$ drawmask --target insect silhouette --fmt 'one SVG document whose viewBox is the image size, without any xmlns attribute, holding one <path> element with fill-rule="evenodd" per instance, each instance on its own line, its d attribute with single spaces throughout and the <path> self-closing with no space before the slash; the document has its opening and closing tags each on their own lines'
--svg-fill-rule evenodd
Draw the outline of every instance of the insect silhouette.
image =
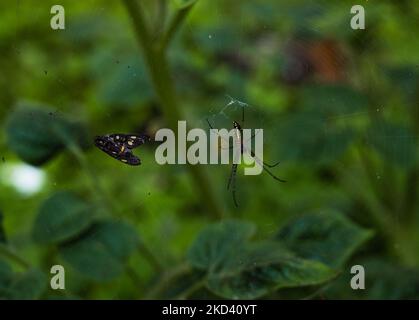
<svg viewBox="0 0 419 320">
<path fill-rule="evenodd" d="M 109 135 L 96 136 L 94 142 L 95 146 L 109 155 L 118 160 L 124 163 L 135 166 L 141 164 L 141 159 L 133 154 L 132 150 L 148 141 L 150 141 L 150 137 L 146 135 L 130 134 L 107 134 Z"/>
<path fill-rule="evenodd" d="M 245 152 L 249 154 L 262 168 L 262 169 L 274 179 L 280 182 L 287 182 L 284 180 L 279 178 L 272 173 L 269 168 L 274 168 L 280 163 L 278 162 L 272 165 L 266 163 L 257 157 L 253 151 L 248 149 L 244 146 L 243 139 L 243 130 L 241 126 L 237 121 L 233 121 L 233 127 L 235 131 L 234 137 L 236 141 L 233 143 L 237 144 L 238 149 L 242 157 Z M 227 190 L 231 190 L 233 200 L 235 207 L 238 207 L 238 203 L 236 197 L 236 180 L 237 170 L 238 164 L 233 163 L 228 182 Z M 242 123 L 244 123 L 244 109 L 242 109 Z M 210 128 L 213 129 L 213 127 L 207 118 L 206 120 Z M 235 147 L 230 145 L 229 149 L 233 149 Z M 251 139 L 256 135 L 254 134 Z"/>
</svg>

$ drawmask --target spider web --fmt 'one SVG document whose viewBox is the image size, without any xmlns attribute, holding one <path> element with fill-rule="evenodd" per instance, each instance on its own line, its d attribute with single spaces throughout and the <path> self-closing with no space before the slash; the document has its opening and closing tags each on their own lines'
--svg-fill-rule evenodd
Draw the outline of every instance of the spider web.
<svg viewBox="0 0 419 320">
<path fill-rule="evenodd" d="M 264 114 L 255 106 L 227 94 L 225 96 L 226 103 L 220 107 L 214 107 L 209 110 L 209 114 L 199 120 L 203 128 L 209 128 L 208 123 L 209 121 L 214 129 L 223 129 L 231 130 L 233 127 L 233 121 L 238 122 L 243 129 L 263 129 L 266 122 Z"/>
</svg>

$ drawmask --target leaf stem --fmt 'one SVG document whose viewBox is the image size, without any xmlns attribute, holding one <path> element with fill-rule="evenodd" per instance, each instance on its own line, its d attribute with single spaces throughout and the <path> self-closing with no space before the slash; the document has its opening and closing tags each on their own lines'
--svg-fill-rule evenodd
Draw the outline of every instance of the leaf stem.
<svg viewBox="0 0 419 320">
<path fill-rule="evenodd" d="M 191 271 L 191 266 L 187 263 L 183 263 L 163 274 L 159 281 L 151 289 L 145 298 L 148 299 L 153 299 L 159 296 L 173 281 Z"/>
<path fill-rule="evenodd" d="M 165 30 L 167 14 L 167 0 L 158 0 L 157 3 L 157 13 L 155 30 L 156 37 L 160 37 L 164 31 Z"/>
<path fill-rule="evenodd" d="M 363 175 L 368 178 L 366 181 L 371 189 L 371 193 L 356 179 L 351 175 L 347 174 L 345 170 L 341 169 L 342 185 L 356 197 L 362 201 L 367 207 L 372 221 L 382 234 L 386 236 L 387 239 L 392 239 L 393 235 L 392 230 L 393 221 L 391 221 L 391 215 L 387 208 L 381 204 L 378 192 L 375 188 L 375 182 L 372 175 L 370 174 L 372 169 L 364 157 L 365 155 L 359 147 L 355 149 L 360 165 Z"/>
<path fill-rule="evenodd" d="M 140 243 L 138 247 L 140 254 L 142 254 L 145 258 L 150 264 L 153 267 L 159 272 L 163 271 L 163 267 L 157 258 L 147 245 L 145 245 L 143 241 L 140 241 Z"/>
<path fill-rule="evenodd" d="M 205 287 L 206 282 L 206 278 L 205 277 L 201 279 L 201 280 L 194 283 L 179 294 L 175 299 L 182 300 L 184 300 L 191 296 L 192 294 L 201 289 L 204 287 Z"/>
<path fill-rule="evenodd" d="M 30 265 L 24 259 L 19 256 L 8 247 L 2 244 L 0 244 L 0 256 L 2 256 L 14 262 L 22 267 L 26 269 L 30 268 Z"/>
<path fill-rule="evenodd" d="M 165 47 L 159 46 L 157 42 L 152 42 L 141 9 L 135 0 L 123 0 L 124 3 L 131 18 L 136 36 L 142 50 L 151 80 L 169 126 L 173 129 L 177 128 L 177 121 L 183 119 L 181 110 L 178 104 L 173 81 L 165 52 Z M 196 166 L 188 165 L 188 168 L 196 184 L 196 188 L 200 191 L 202 202 L 208 204 L 208 211 L 216 217 L 220 218 L 224 217 L 224 211 L 219 204 L 216 194 L 209 178 L 205 170 L 202 166 Z M 188 10 L 183 13 L 184 17 L 178 19 L 175 25 L 177 28 L 186 15 Z M 174 29 L 170 32 L 174 34 Z"/>
<path fill-rule="evenodd" d="M 169 45 L 171 41 L 174 37 L 176 33 L 186 18 L 188 14 L 194 5 L 193 3 L 192 5 L 179 9 L 171 19 L 169 23 L 169 26 L 166 32 L 163 37 L 161 45 L 162 49 L 165 50 Z"/>
</svg>

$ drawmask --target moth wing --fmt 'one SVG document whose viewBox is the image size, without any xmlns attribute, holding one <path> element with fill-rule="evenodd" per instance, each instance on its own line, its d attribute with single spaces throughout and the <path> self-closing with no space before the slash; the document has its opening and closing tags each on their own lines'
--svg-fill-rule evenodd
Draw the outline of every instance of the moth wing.
<svg viewBox="0 0 419 320">
<path fill-rule="evenodd" d="M 146 135 L 142 134 L 140 135 L 136 134 L 132 134 L 130 135 L 126 135 L 126 140 L 125 145 L 126 143 L 127 148 L 132 149 L 137 147 L 143 144 L 148 141 L 150 141 L 150 137 Z"/>
<path fill-rule="evenodd" d="M 126 143 L 127 139 L 127 135 L 125 134 L 121 134 L 117 133 L 115 134 L 111 134 L 107 135 L 108 138 L 115 143 L 119 144 L 123 144 Z"/>
<path fill-rule="evenodd" d="M 94 142 L 95 146 L 99 148 L 101 150 L 109 155 L 115 157 L 113 158 L 117 158 L 118 154 L 119 154 L 120 148 L 119 146 L 111 142 L 106 136 L 104 137 L 99 136 L 97 137 L 96 137 Z"/>
<path fill-rule="evenodd" d="M 136 165 L 140 165 L 142 161 L 129 150 L 127 150 L 118 156 L 117 159 L 124 163 L 135 166 Z"/>
<path fill-rule="evenodd" d="M 132 135 L 118 134 L 111 134 L 109 135 L 101 136 L 97 136 L 94 142 L 95 146 L 104 152 L 116 159 L 124 163 L 131 165 L 141 165 L 141 160 L 136 156 L 132 153 L 131 149 L 142 144 L 150 138 L 144 135 L 138 135 L 130 134 Z"/>
</svg>

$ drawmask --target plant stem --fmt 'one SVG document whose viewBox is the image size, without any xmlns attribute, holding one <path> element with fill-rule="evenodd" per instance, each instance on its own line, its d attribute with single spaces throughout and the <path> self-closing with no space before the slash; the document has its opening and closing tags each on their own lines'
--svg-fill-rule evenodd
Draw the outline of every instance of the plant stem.
<svg viewBox="0 0 419 320">
<path fill-rule="evenodd" d="M 189 264 L 185 263 L 179 265 L 168 272 L 164 273 L 159 281 L 153 286 L 149 292 L 146 297 L 146 299 L 154 299 L 160 295 L 168 286 L 170 284 L 179 277 L 180 277 L 186 274 L 191 271 L 191 268 Z"/>
<path fill-rule="evenodd" d="M 195 292 L 204 287 L 206 282 L 206 279 L 204 278 L 194 283 L 178 295 L 175 299 L 181 300 L 185 300 L 186 299 Z"/>
<path fill-rule="evenodd" d="M 139 251 L 150 264 L 153 267 L 158 271 L 156 272 L 161 272 L 163 269 L 163 267 L 157 258 L 149 247 L 144 244 L 143 241 L 140 241 L 140 243 L 138 247 Z"/>
<path fill-rule="evenodd" d="M 136 272 L 132 267 L 128 265 L 125 269 L 128 276 L 132 281 L 134 283 L 132 283 L 135 287 L 137 290 L 139 285 L 143 286 L 143 282 L 140 278 Z"/>
<path fill-rule="evenodd" d="M 164 32 L 166 24 L 167 12 L 167 0 L 158 0 L 157 3 L 157 11 L 156 24 L 155 29 L 156 29 L 155 33 L 158 38 L 163 32 Z"/>
<path fill-rule="evenodd" d="M 166 48 L 151 40 L 141 9 L 134 0 L 124 0 L 125 5 L 132 20 L 136 36 L 141 47 L 154 89 L 163 109 L 163 112 L 170 128 L 174 129 L 177 128 L 177 121 L 183 119 L 181 110 L 178 104 L 175 92 L 173 81 L 165 52 Z M 195 182 L 197 188 L 200 192 L 203 203 L 207 203 L 209 212 L 218 218 L 224 217 L 224 213 L 218 201 L 210 180 L 206 172 L 202 166 L 197 166 L 187 165 Z M 183 18 L 176 25 L 176 29 Z"/>
<path fill-rule="evenodd" d="M 8 259 L 13 261 L 17 264 L 26 269 L 30 268 L 30 265 L 23 259 L 15 253 L 8 247 L 2 244 L 0 244 L 0 256 L 2 256 Z"/>
<path fill-rule="evenodd" d="M 391 215 L 388 209 L 384 206 L 382 204 L 379 198 L 379 191 L 376 190 L 374 177 L 371 173 L 373 169 L 370 163 L 366 160 L 365 155 L 359 146 L 356 150 L 360 165 L 364 176 L 367 177 L 366 182 L 370 183 L 368 186 L 372 192 L 370 192 L 362 186 L 363 185 L 352 176 L 342 171 L 343 182 L 342 184 L 352 190 L 354 195 L 365 203 L 368 207 L 370 216 L 375 225 L 383 235 L 385 235 L 387 239 L 392 239 L 394 235 L 392 231 L 393 222 L 391 219 Z M 348 184 L 348 187 L 346 181 L 350 182 L 350 187 Z"/>
<path fill-rule="evenodd" d="M 174 37 L 176 33 L 179 29 L 183 22 L 194 5 L 193 4 L 189 6 L 188 7 L 179 9 L 170 21 L 168 29 L 164 36 L 162 40 L 161 46 L 164 51 L 167 48 L 170 43 L 170 42 Z"/>
</svg>

